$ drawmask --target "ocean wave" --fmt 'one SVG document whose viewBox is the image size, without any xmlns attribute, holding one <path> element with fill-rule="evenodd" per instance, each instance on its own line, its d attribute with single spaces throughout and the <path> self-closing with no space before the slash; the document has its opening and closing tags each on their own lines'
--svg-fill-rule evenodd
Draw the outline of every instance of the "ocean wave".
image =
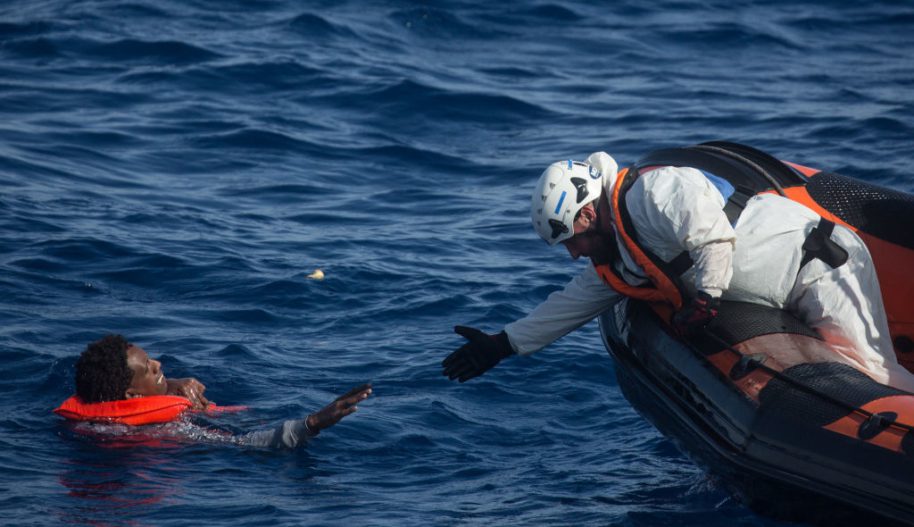
<svg viewBox="0 0 914 527">
<path fill-rule="evenodd" d="M 429 169 L 437 169 L 451 173 L 464 170 L 473 167 L 473 163 L 465 158 L 411 145 L 401 144 L 392 144 L 369 147 L 355 147 L 342 150 L 350 155 L 373 157 L 377 157 L 397 166 L 419 166 Z M 376 177 L 381 178 L 387 177 L 387 173 L 379 170 Z M 407 177 L 410 174 L 402 174 Z"/>
<path fill-rule="evenodd" d="M 769 53 L 773 49 L 781 49 L 791 51 L 800 51 L 807 48 L 807 44 L 798 38 L 790 37 L 783 33 L 776 34 L 771 31 L 765 31 L 761 27 L 735 23 L 718 23 L 690 28 L 679 26 L 672 28 L 660 27 L 658 32 L 666 37 L 669 42 L 681 45 L 701 45 L 711 47 L 715 49 L 738 48 L 765 48 Z"/>
<path fill-rule="evenodd" d="M 106 108 L 110 111 L 127 108 L 134 108 L 145 103 L 155 101 L 155 95 L 142 91 L 130 91 L 103 89 L 96 87 L 87 87 L 79 83 L 51 84 L 17 84 L 3 86 L 7 92 L 0 101 L 0 105 L 7 107 L 15 107 L 20 104 L 28 106 L 33 112 L 67 112 L 73 109 L 74 104 L 78 104 L 82 108 L 86 109 L 98 107 Z"/>
<path fill-rule="evenodd" d="M 37 36 L 30 38 L 18 38 L 3 41 L 0 49 L 13 53 L 21 57 L 36 59 L 45 59 L 66 58 L 70 60 L 83 60 L 97 62 L 107 65 L 119 64 L 132 65 L 185 65 L 196 64 L 218 59 L 221 55 L 201 47 L 180 41 L 148 41 L 133 39 L 121 39 L 110 41 L 105 41 L 59 36 Z"/>
<path fill-rule="evenodd" d="M 200 63 L 218 59 L 221 55 L 202 47 L 179 41 L 145 41 L 133 39 L 121 39 L 116 41 L 106 42 L 87 42 L 68 49 L 81 52 L 77 56 L 103 61 L 112 61 L 120 63 L 140 63 L 170 65 L 183 65 Z"/>
<path fill-rule="evenodd" d="M 332 77 L 320 69 L 307 66 L 292 60 L 277 61 L 216 63 L 182 69 L 178 71 L 173 70 L 143 71 L 130 71 L 120 76 L 118 81 L 126 84 L 147 85 L 167 84 L 192 90 L 217 90 L 223 93 L 242 93 L 246 94 L 269 93 L 276 91 L 312 89 L 322 86 L 332 86 L 334 82 Z"/>
<path fill-rule="evenodd" d="M 310 39 L 335 37 L 342 38 L 351 38 L 356 35 L 352 30 L 338 23 L 334 23 L 317 14 L 307 12 L 298 15 L 286 22 L 289 29 Z"/>
<path fill-rule="evenodd" d="M 396 115 L 402 112 L 419 113 L 426 119 L 435 119 L 449 122 L 458 121 L 471 121 L 492 122 L 504 119 L 509 121 L 542 120 L 554 114 L 540 105 L 527 102 L 508 95 L 479 92 L 466 92 L 430 86 L 407 79 L 378 90 L 365 94 L 366 99 L 378 110 L 390 115 Z"/>
<path fill-rule="evenodd" d="M 309 142 L 294 138 L 281 132 L 254 128 L 230 132 L 222 134 L 216 134 L 192 139 L 191 143 L 199 148 L 214 149 L 269 150 L 280 151 L 284 150 L 299 151 L 306 148 L 316 151 L 317 147 Z"/>
<path fill-rule="evenodd" d="M 71 238 L 59 240 L 39 241 L 33 244 L 33 248 L 40 250 L 43 255 L 50 256 L 69 263 L 84 262 L 94 262 L 106 260 L 113 258 L 123 258 L 138 255 L 134 249 L 115 242 L 91 238 Z"/>
<path fill-rule="evenodd" d="M 258 363 L 260 360 L 257 355 L 251 349 L 239 344 L 231 344 L 224 347 L 216 352 L 216 356 L 224 359 L 239 360 L 250 360 Z"/>
<path fill-rule="evenodd" d="M 42 219 L 30 217 L 24 214 L 16 214 L 6 218 L 0 222 L 0 226 L 12 232 L 27 233 L 30 237 L 34 238 L 39 234 L 51 235 L 61 233 L 69 232 L 69 228 L 66 223 L 59 220 L 53 222 L 48 219 Z"/>
<path fill-rule="evenodd" d="M 469 16 L 462 16 L 455 11 L 428 7 L 418 7 L 414 8 L 393 10 L 388 16 L 390 20 L 410 34 L 433 40 L 472 39 L 483 39 L 487 40 L 496 37 L 509 35 L 512 33 L 502 30 L 498 30 L 491 26 L 485 27 L 468 20 Z"/>
<path fill-rule="evenodd" d="M 858 31 L 866 30 L 893 29 L 908 30 L 914 21 L 914 12 L 900 4 L 891 5 L 887 4 L 867 6 L 860 4 L 849 3 L 849 7 L 858 8 L 852 17 L 847 10 L 817 10 L 812 14 L 803 14 L 792 16 L 781 16 L 778 20 L 780 24 L 814 34 L 828 35 L 851 29 Z"/>
<path fill-rule="evenodd" d="M 53 59 L 61 57 L 63 54 L 57 43 L 54 39 L 43 37 L 36 37 L 9 41 L 5 41 L 0 44 L 0 50 L 10 53 L 20 58 L 39 59 Z"/>
<path fill-rule="evenodd" d="M 31 36 L 49 32 L 56 27 L 51 22 L 38 20 L 23 22 L 0 22 L 0 38 L 5 40 L 12 37 Z"/>
<path fill-rule="evenodd" d="M 193 313 L 192 317 L 210 321 L 216 321 L 236 324 L 259 325 L 279 325 L 285 322 L 287 319 L 268 310 L 260 308 L 241 309 L 227 308 L 218 308 L 214 309 L 208 309 L 201 312 Z"/>
<path fill-rule="evenodd" d="M 204 268 L 193 264 L 186 259 L 166 254 L 154 253 L 120 258 L 110 262 L 110 265 L 95 265 L 96 270 L 85 275 L 91 278 L 109 284 L 121 284 L 149 288 L 154 288 L 167 284 L 176 285 L 185 280 L 192 280 L 201 278 Z"/>
<path fill-rule="evenodd" d="M 568 6 L 555 3 L 546 3 L 520 9 L 520 15 L 523 17 L 529 17 L 543 20 L 550 23 L 556 22 L 571 23 L 577 22 L 582 20 L 584 16 Z"/>
<path fill-rule="evenodd" d="M 317 183 L 307 184 L 288 183 L 280 184 L 256 186 L 248 186 L 241 188 L 226 188 L 218 190 L 220 195 L 267 201 L 274 204 L 285 203 L 301 203 L 304 198 L 333 196 L 337 190 Z"/>
<path fill-rule="evenodd" d="M 895 135 L 899 137 L 910 137 L 914 131 L 910 125 L 897 118 L 880 116 L 863 119 L 859 122 L 847 123 L 833 120 L 828 124 L 812 127 L 808 134 L 821 140 L 863 141 L 871 137 L 884 137 Z"/>
<path fill-rule="evenodd" d="M 120 1 L 106 6 L 105 13 L 110 16 L 114 15 L 116 18 L 133 20 L 136 19 L 146 19 L 150 18 L 163 20 L 167 20 L 173 17 L 179 16 L 182 14 L 167 10 L 161 6 Z"/>
</svg>

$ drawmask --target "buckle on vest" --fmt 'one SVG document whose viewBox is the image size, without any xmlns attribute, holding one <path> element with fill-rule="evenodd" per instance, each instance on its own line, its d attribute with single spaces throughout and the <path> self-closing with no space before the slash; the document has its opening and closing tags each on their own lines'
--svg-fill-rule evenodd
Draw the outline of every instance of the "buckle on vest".
<svg viewBox="0 0 914 527">
<path fill-rule="evenodd" d="M 836 268 L 846 263 L 849 255 L 847 251 L 834 241 L 830 237 L 834 229 L 835 223 L 828 220 L 823 217 L 817 226 L 813 228 L 807 237 L 802 247 L 804 254 L 800 265 L 800 269 L 813 259 L 819 259 L 831 267 Z"/>
</svg>

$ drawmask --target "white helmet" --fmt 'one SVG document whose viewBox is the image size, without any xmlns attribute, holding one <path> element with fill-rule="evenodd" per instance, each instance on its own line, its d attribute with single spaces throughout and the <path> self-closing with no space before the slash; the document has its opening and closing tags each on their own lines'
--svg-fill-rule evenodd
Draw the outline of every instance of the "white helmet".
<svg viewBox="0 0 914 527">
<path fill-rule="evenodd" d="M 531 216 L 534 228 L 540 236 L 552 246 L 574 236 L 574 221 L 577 214 L 585 205 L 600 198 L 605 187 L 610 188 L 615 179 L 618 166 L 611 156 L 603 152 L 597 152 L 589 156 L 586 163 L 569 160 L 556 162 L 549 166 L 540 177 L 531 199 Z"/>
</svg>

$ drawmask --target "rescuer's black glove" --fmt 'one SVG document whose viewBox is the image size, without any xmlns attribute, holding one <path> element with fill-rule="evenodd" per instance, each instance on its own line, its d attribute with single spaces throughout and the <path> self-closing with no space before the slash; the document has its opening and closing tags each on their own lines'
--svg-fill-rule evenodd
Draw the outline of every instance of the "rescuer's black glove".
<svg viewBox="0 0 914 527">
<path fill-rule="evenodd" d="M 699 291 L 690 304 L 686 306 L 674 315 L 672 322 L 675 329 L 682 335 L 689 335 L 708 325 L 718 314 L 720 303 L 719 298 L 711 297 L 707 292 Z"/>
<path fill-rule="evenodd" d="M 442 361 L 443 374 L 451 380 L 457 379 L 461 383 L 484 373 L 496 365 L 503 359 L 515 353 L 509 342 L 507 334 L 503 331 L 496 335 L 489 335 L 477 329 L 463 326 L 455 326 L 454 331 L 468 340 L 468 341 Z"/>
</svg>

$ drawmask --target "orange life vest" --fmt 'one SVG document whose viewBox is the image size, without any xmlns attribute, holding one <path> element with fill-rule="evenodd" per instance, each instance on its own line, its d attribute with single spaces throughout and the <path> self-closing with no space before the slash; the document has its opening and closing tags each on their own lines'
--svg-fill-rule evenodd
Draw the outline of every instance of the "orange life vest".
<svg viewBox="0 0 914 527">
<path fill-rule="evenodd" d="M 668 303 L 676 310 L 682 309 L 683 301 L 683 295 L 675 280 L 665 272 L 648 256 L 644 250 L 635 240 L 635 236 L 626 227 L 620 207 L 620 202 L 624 197 L 623 188 L 633 181 L 628 167 L 619 171 L 609 199 L 612 212 L 612 218 L 616 234 L 622 242 L 635 262 L 649 279 L 650 283 L 640 286 L 633 286 L 627 283 L 615 270 L 613 266 L 614 262 L 594 265 L 598 275 L 611 287 L 618 292 L 628 297 L 653 303 Z"/>
<path fill-rule="evenodd" d="M 177 419 L 180 415 L 191 407 L 192 403 L 184 397 L 169 395 L 159 395 L 96 403 L 85 403 L 78 396 L 72 395 L 53 412 L 69 420 L 114 423 L 133 425 L 140 425 L 167 422 Z"/>
</svg>

